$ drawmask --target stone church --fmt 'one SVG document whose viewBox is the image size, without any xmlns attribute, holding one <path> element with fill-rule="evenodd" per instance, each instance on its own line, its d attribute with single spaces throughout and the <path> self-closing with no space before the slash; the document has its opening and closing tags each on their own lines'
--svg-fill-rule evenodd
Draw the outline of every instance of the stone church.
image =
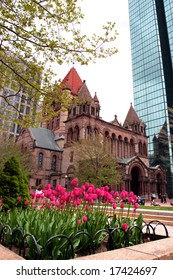
<svg viewBox="0 0 173 280">
<path fill-rule="evenodd" d="M 118 191 L 125 189 L 128 191 L 132 191 L 137 195 L 149 195 L 152 193 L 164 194 L 166 191 L 165 173 L 159 165 L 152 167 L 149 166 L 148 151 L 148 140 L 146 134 L 146 125 L 140 120 L 131 104 L 123 125 L 118 122 L 116 115 L 111 122 L 104 121 L 100 116 L 100 105 L 99 100 L 96 94 L 92 97 L 85 81 L 82 81 L 79 75 L 73 66 L 62 81 L 62 90 L 68 91 L 72 98 L 77 97 L 79 101 L 71 106 L 67 112 L 58 112 L 56 117 L 44 124 L 44 127 L 23 129 L 17 140 L 23 150 L 29 150 L 32 154 L 36 167 L 36 172 L 30 180 L 30 185 L 35 186 L 40 184 L 45 185 L 49 182 L 54 187 L 58 184 L 69 186 L 70 180 L 74 178 L 74 173 L 75 167 L 73 159 L 74 155 L 70 145 L 72 141 L 78 141 L 96 134 L 101 135 L 108 141 L 111 153 L 118 161 L 119 170 L 121 170 L 123 177 L 123 182 L 113 187 Z"/>
</svg>

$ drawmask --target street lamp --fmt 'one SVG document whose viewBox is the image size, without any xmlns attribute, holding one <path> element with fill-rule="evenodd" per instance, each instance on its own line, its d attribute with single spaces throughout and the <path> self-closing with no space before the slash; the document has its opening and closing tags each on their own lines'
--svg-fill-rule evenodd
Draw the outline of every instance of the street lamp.
<svg viewBox="0 0 173 280">
<path fill-rule="evenodd" d="M 65 188 L 67 188 L 68 184 L 67 186 L 67 181 L 68 177 L 69 176 L 65 175 Z"/>
</svg>

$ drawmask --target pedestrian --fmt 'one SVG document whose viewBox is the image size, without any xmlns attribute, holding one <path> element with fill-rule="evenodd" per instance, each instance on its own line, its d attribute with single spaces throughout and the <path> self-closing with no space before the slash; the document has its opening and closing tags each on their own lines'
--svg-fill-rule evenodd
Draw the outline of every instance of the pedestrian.
<svg viewBox="0 0 173 280">
<path fill-rule="evenodd" d="M 38 194 L 43 194 L 42 188 L 43 189 L 42 185 L 40 184 L 41 185 L 37 186 L 35 193 Z"/>
</svg>

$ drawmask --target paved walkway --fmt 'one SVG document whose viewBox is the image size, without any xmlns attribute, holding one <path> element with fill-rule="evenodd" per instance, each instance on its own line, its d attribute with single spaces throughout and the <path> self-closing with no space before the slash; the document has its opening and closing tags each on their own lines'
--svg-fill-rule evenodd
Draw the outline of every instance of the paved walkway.
<svg viewBox="0 0 173 280">
<path fill-rule="evenodd" d="M 166 203 L 161 203 L 160 199 L 156 199 L 155 202 L 159 204 L 161 206 L 172 207 L 173 209 L 173 206 L 170 204 L 172 200 L 173 203 L 173 199 L 171 200 L 167 199 Z M 151 201 L 146 201 L 145 204 L 147 206 L 151 206 Z M 154 206 L 153 207 L 154 209 Z"/>
</svg>

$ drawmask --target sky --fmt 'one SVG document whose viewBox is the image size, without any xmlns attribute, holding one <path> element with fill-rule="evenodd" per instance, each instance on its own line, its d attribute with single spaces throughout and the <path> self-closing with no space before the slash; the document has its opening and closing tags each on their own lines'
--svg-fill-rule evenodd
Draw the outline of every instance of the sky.
<svg viewBox="0 0 173 280">
<path fill-rule="evenodd" d="M 116 114 L 119 122 L 123 124 L 131 103 L 133 104 L 133 95 L 132 74 L 131 57 L 130 36 L 129 25 L 128 4 L 128 0 L 82 0 L 82 11 L 85 15 L 85 19 L 81 26 L 82 30 L 90 30 L 97 33 L 102 26 L 104 24 L 108 21 L 116 21 L 116 28 L 119 34 L 114 44 L 115 44 L 118 49 L 118 53 L 109 58 L 98 60 L 94 63 L 91 63 L 87 66 L 81 66 L 77 63 L 74 63 L 74 66 L 82 80 L 86 80 L 86 84 L 93 98 L 96 91 L 101 107 L 100 115 L 102 119 L 109 122 L 113 120 Z M 67 65 L 63 64 L 58 72 L 58 78 L 63 79 L 73 65 Z"/>
</svg>

